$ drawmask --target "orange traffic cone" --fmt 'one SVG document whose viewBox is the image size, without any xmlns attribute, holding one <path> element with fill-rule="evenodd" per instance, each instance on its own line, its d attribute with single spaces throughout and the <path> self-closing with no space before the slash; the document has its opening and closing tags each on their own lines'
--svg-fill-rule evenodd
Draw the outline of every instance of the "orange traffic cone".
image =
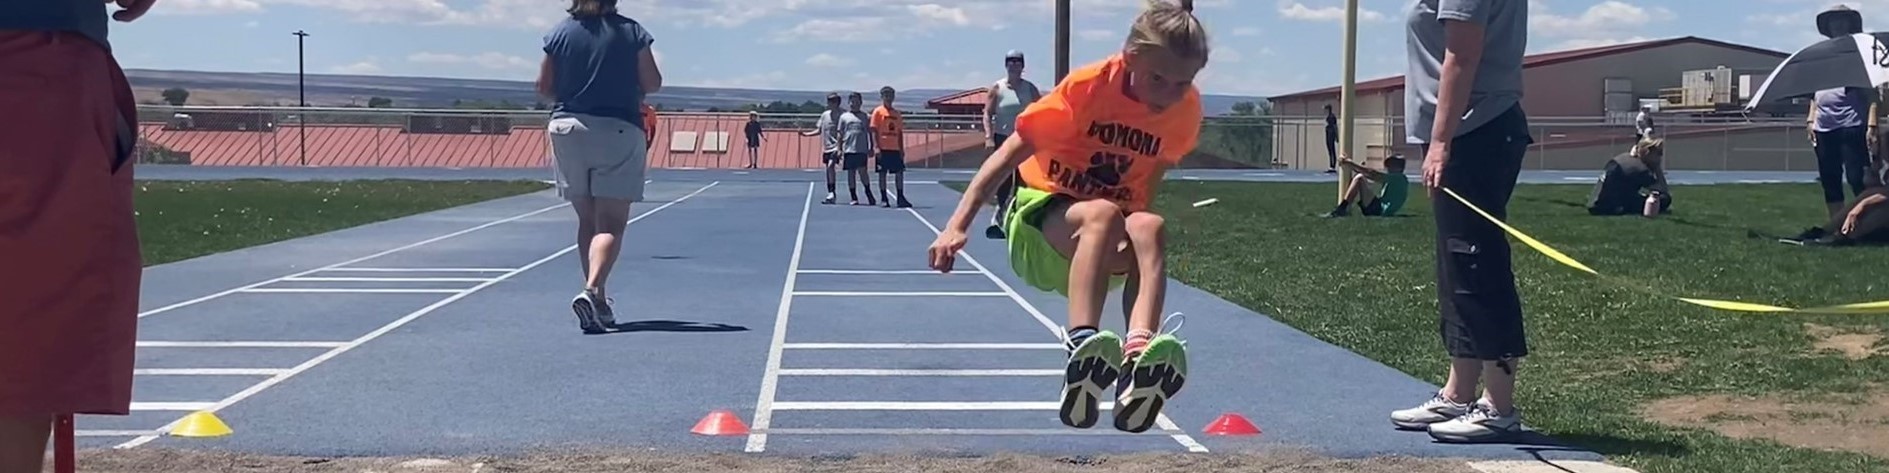
<svg viewBox="0 0 1889 473">
<path fill-rule="evenodd" d="M 738 417 L 728 410 L 716 410 L 701 419 L 691 431 L 694 434 L 708 436 L 732 436 L 749 434 L 749 429 Z"/>
<path fill-rule="evenodd" d="M 1227 413 L 1222 415 L 1204 429 L 1204 434 L 1215 436 L 1243 436 L 1258 435 L 1262 432 L 1257 426 L 1240 414 L 1234 413 Z"/>
</svg>

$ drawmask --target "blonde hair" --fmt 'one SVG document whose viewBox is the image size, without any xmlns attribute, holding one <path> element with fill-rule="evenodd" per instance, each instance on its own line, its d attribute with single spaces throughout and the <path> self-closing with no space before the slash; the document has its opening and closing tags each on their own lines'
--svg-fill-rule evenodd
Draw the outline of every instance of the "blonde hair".
<svg viewBox="0 0 1889 473">
<path fill-rule="evenodd" d="M 1192 0 L 1147 0 L 1147 8 L 1135 19 L 1124 47 L 1131 52 L 1141 52 L 1156 48 L 1163 49 L 1183 58 L 1206 60 L 1209 54 L 1209 38 L 1204 26 L 1194 14 Z"/>
<path fill-rule="evenodd" d="M 1647 137 L 1636 143 L 1633 149 L 1633 153 L 1636 157 L 1647 158 L 1657 161 L 1663 159 L 1664 145 L 1664 139 Z"/>
</svg>

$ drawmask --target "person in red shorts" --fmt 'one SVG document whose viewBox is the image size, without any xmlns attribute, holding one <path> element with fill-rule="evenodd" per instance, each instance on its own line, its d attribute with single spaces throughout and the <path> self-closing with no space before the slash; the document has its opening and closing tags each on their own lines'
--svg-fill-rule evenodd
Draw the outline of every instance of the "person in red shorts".
<svg viewBox="0 0 1889 473">
<path fill-rule="evenodd" d="M 136 107 L 129 84 L 110 52 L 106 0 L 59 0 L 6 3 L 0 10 L 0 111 L 0 213 L 0 298 L 0 472 L 41 472 L 52 425 L 57 417 L 70 414 L 129 415 L 142 267 L 133 206 L 133 151 L 136 141 Z M 121 10 L 109 16 L 123 23 L 146 14 L 156 0 L 115 0 Z"/>
</svg>

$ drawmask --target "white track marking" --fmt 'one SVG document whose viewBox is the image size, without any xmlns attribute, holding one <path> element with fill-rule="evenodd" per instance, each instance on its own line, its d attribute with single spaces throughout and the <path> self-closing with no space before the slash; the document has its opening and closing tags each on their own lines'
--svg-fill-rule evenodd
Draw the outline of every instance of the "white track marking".
<svg viewBox="0 0 1889 473">
<path fill-rule="evenodd" d="M 801 274 L 836 274 L 859 275 L 936 275 L 943 276 L 961 274 L 977 274 L 969 271 L 964 272 L 942 273 L 932 270 L 859 270 L 837 269 L 803 269 L 797 271 Z"/>
<path fill-rule="evenodd" d="M 989 377 L 1012 376 L 1061 376 L 1065 374 L 1065 370 L 1055 369 L 783 369 L 777 373 L 782 376 L 930 376 L 953 377 Z"/>
<path fill-rule="evenodd" d="M 1058 402 L 1024 401 L 1020 402 L 1006 401 L 935 401 L 931 402 L 909 401 L 858 401 L 836 402 L 813 401 L 809 402 L 776 402 L 773 409 L 784 411 L 1055 411 L 1059 409 Z M 1112 410 L 1112 403 L 1104 403 L 1097 405 L 1100 410 Z"/>
<path fill-rule="evenodd" d="M 413 277 L 409 278 L 395 277 L 296 277 L 284 279 L 285 282 L 476 282 L 485 282 L 492 278 L 466 278 L 444 277 Z"/>
<path fill-rule="evenodd" d="M 1007 283 L 993 274 L 966 251 L 960 251 L 959 256 L 994 283 L 1017 304 L 1028 312 L 1056 337 L 1063 337 L 1062 329 L 1025 299 Z M 1207 453 L 1208 449 L 1180 428 L 1163 412 L 1157 416 L 1157 426 L 1169 433 L 1173 439 L 1191 452 L 1200 453 Z M 932 230 L 936 235 L 943 232 L 934 225 L 915 209 L 907 208 L 908 213 Z"/>
<path fill-rule="evenodd" d="M 216 403 L 204 403 L 199 407 L 187 410 L 196 411 L 200 410 L 214 412 L 228 407 L 336 357 L 401 327 L 436 310 L 500 282 L 511 278 L 577 250 L 577 245 L 572 245 L 524 266 L 498 276 L 491 280 L 461 291 L 410 313 L 373 331 L 259 383 Z M 720 181 L 715 181 L 675 200 L 644 212 L 630 219 L 628 223 L 632 224 L 691 198 L 717 185 Z M 119 449 L 134 448 L 156 439 L 159 435 L 145 435 L 115 446 Z M 157 430 L 167 432 L 182 422 L 182 417 Z"/>
<path fill-rule="evenodd" d="M 775 429 L 770 433 L 788 435 L 862 436 L 895 435 L 920 436 L 1130 436 L 1135 434 L 1111 430 L 1098 429 L 1088 430 L 1066 429 L 959 429 L 937 428 L 806 428 L 804 429 Z"/>
<path fill-rule="evenodd" d="M 519 220 L 568 206 L 568 202 L 502 219 L 492 221 L 461 230 L 338 263 L 267 280 L 180 302 L 139 313 L 137 317 L 141 318 L 208 301 L 278 282 L 288 278 L 304 276 L 325 270 L 329 270 L 399 252 L 494 226 Z"/>
<path fill-rule="evenodd" d="M 395 268 L 373 267 L 335 267 L 321 270 L 327 272 L 391 272 L 395 273 L 406 272 L 412 272 L 479 273 L 483 272 L 498 273 L 511 272 L 517 268 Z"/>
<path fill-rule="evenodd" d="M 750 433 L 744 450 L 749 453 L 764 452 L 767 441 L 766 429 L 771 425 L 771 417 L 774 410 L 778 380 L 792 300 L 805 240 L 806 229 L 816 188 L 814 182 L 809 182 L 796 234 L 795 241 L 788 265 L 773 330 L 768 358 L 765 368 Z"/>
<path fill-rule="evenodd" d="M 284 341 L 140 341 L 135 344 L 139 348 L 335 348 L 345 346 L 347 342 Z"/>
<path fill-rule="evenodd" d="M 235 368 L 167 368 L 163 369 L 134 369 L 134 375 L 158 376 L 275 376 L 287 373 L 287 369 Z"/>
<path fill-rule="evenodd" d="M 1051 343 L 787 343 L 782 347 L 788 349 L 829 350 L 1063 350 L 1063 345 Z"/>
<path fill-rule="evenodd" d="M 793 296 L 852 297 L 1003 297 L 1007 294 L 1000 292 L 956 292 L 940 291 L 936 292 L 916 291 L 891 292 L 853 291 L 795 291 Z"/>
<path fill-rule="evenodd" d="M 196 411 L 209 409 L 217 404 L 210 402 L 133 402 L 130 406 L 130 411 Z M 171 426 L 166 426 L 167 431 Z"/>
<path fill-rule="evenodd" d="M 74 432 L 75 437 L 132 437 L 150 434 L 155 431 L 141 430 L 78 430 Z"/>
<path fill-rule="evenodd" d="M 464 291 L 464 289 L 415 289 L 393 288 L 260 288 L 251 288 L 239 292 L 246 293 L 275 294 L 292 294 L 296 293 L 313 294 L 325 293 L 330 294 L 455 294 Z"/>
</svg>

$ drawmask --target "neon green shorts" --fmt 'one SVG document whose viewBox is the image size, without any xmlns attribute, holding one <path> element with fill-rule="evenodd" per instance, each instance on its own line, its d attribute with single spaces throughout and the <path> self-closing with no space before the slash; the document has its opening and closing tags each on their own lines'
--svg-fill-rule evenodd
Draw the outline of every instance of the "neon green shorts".
<svg viewBox="0 0 1889 473">
<path fill-rule="evenodd" d="M 1056 293 L 1067 297 L 1071 261 L 1048 243 L 1041 230 L 1046 211 L 1051 204 L 1057 200 L 1053 194 L 1027 187 L 1019 186 L 1004 221 L 1011 266 L 1018 276 L 1029 285 L 1043 291 Z M 1109 291 L 1119 289 L 1125 285 L 1127 275 L 1111 275 L 1109 282 Z"/>
</svg>

